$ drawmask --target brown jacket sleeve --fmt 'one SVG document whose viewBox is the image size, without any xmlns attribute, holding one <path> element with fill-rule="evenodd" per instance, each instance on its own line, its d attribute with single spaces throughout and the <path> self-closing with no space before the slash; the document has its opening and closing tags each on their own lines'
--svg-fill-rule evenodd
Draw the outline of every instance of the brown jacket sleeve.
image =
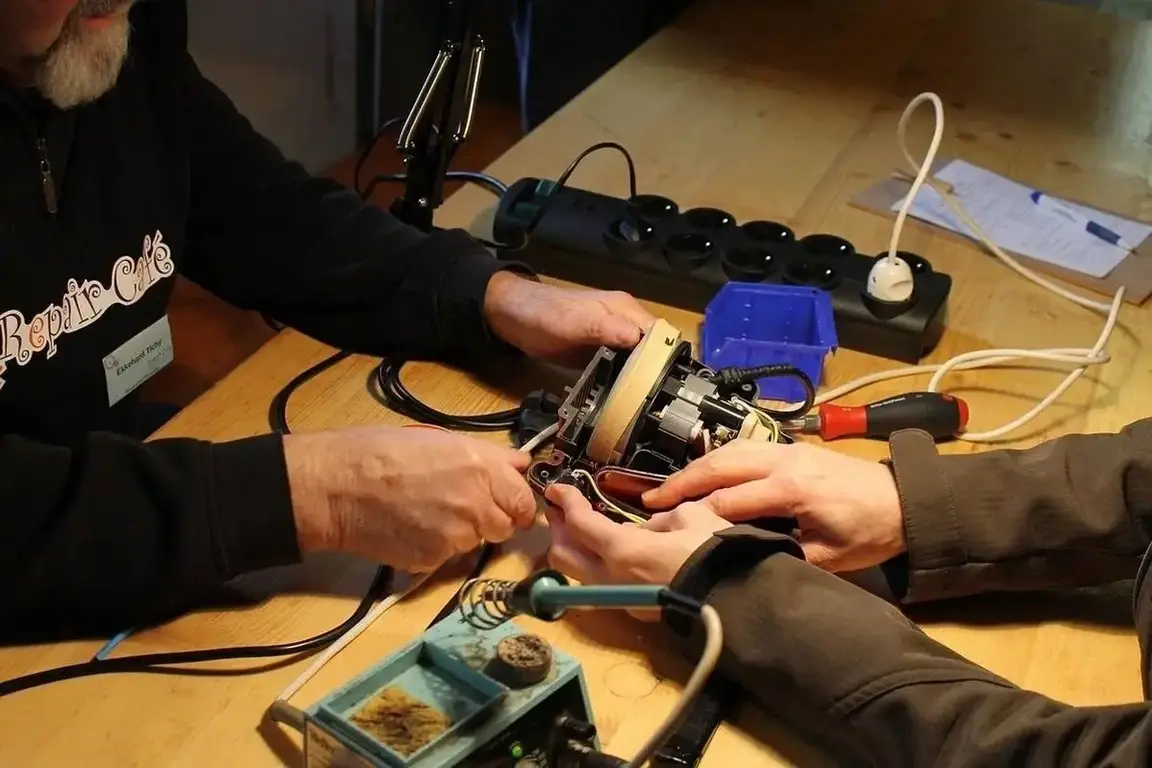
<svg viewBox="0 0 1152 768">
<path fill-rule="evenodd" d="M 1117 434 L 1073 435 L 1056 439 L 1027 450 L 997 450 L 964 455 L 939 456 L 929 435 L 918 431 L 899 432 L 890 440 L 891 462 L 904 511 L 907 543 L 908 602 L 921 601 L 998 590 L 1020 590 L 1100 584 L 1134 577 L 1149 540 L 1152 523 L 1152 423 L 1152 418 L 1134 423 Z"/>
<path fill-rule="evenodd" d="M 980 768 L 1023 764 L 1072 768 L 1105 765 L 1136 768 L 1152 765 L 1152 708 L 1146 704 L 1078 709 L 1021 689 L 958 656 L 920 631 L 895 607 L 789 553 L 798 551 L 790 540 L 739 525 L 716 536 L 687 562 L 671 586 L 714 605 L 722 618 L 726 647 L 720 670 L 791 727 L 830 752 L 837 765 L 854 766 Z M 673 623 L 673 633 L 680 639 L 689 658 L 695 659 L 702 646 L 698 628 Z"/>
</svg>

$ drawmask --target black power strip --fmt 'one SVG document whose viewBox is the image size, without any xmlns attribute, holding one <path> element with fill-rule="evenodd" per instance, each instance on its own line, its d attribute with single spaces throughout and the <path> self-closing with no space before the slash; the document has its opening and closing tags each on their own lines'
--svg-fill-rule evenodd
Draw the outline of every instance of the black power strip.
<svg viewBox="0 0 1152 768">
<path fill-rule="evenodd" d="M 910 301 L 897 305 L 880 303 L 864 294 L 867 276 L 878 255 L 863 255 L 848 241 L 831 234 L 813 234 L 800 238 L 788 227 L 768 220 L 739 223 L 726 211 L 709 208 L 682 211 L 675 201 L 655 195 L 640 195 L 628 201 L 529 177 L 512 185 L 498 204 L 493 231 L 496 242 L 523 244 L 507 256 L 528 264 L 542 274 L 603 289 L 625 290 L 638 297 L 701 313 L 723 285 L 730 281 L 780 283 L 820 288 L 830 293 L 839 346 L 905 362 L 916 362 L 935 347 L 943 332 L 951 277 L 935 271 L 925 258 L 904 251 L 900 254 L 913 268 L 915 285 Z"/>
</svg>

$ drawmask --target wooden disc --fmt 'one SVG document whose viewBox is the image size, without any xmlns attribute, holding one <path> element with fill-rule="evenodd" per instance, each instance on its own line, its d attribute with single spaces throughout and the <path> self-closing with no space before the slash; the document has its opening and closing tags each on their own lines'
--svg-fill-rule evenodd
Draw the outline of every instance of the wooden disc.
<svg viewBox="0 0 1152 768">
<path fill-rule="evenodd" d="M 668 322 L 659 318 L 630 355 L 600 411 L 587 448 L 587 456 L 599 464 L 614 464 L 619 462 L 621 455 L 646 399 L 661 382 L 661 378 L 680 342 L 681 333 Z"/>
</svg>

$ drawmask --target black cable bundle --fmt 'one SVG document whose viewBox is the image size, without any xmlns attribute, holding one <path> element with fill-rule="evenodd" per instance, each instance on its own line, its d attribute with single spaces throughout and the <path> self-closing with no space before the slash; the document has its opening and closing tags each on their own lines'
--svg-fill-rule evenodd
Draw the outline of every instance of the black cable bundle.
<svg viewBox="0 0 1152 768">
<path fill-rule="evenodd" d="M 380 566 L 372 583 L 354 613 L 338 626 L 309 638 L 289 643 L 149 654 L 107 659 L 94 658 L 88 661 L 47 670 L 0 682 L 0 697 L 48 684 L 88 676 L 118 673 L 214 674 L 210 672 L 184 670 L 173 667 L 181 665 L 247 658 L 255 659 L 300 656 L 313 653 L 326 647 L 341 637 L 366 616 L 378 598 L 383 597 L 390 585 L 393 569 Z M 218 675 L 237 674 L 231 670 L 221 670 Z"/>
<path fill-rule="evenodd" d="M 402 359 L 386 359 L 376 369 L 375 377 L 384 405 L 394 411 L 422 423 L 465 431 L 511 431 L 518 426 L 519 408 L 478 415 L 456 415 L 437 410 L 420 401 L 404 384 L 400 374 L 406 361 Z"/>
<path fill-rule="evenodd" d="M 291 430 L 287 422 L 287 409 L 290 397 L 298 388 L 316 376 L 351 356 L 351 352 L 341 351 L 334 354 L 299 374 L 284 387 L 272 400 L 269 411 L 269 420 L 271 429 L 282 434 L 290 434 Z"/>
</svg>

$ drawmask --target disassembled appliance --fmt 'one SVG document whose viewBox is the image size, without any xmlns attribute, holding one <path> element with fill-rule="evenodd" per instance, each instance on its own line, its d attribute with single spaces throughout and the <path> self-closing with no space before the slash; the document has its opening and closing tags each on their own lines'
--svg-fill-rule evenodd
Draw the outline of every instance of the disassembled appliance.
<svg viewBox="0 0 1152 768">
<path fill-rule="evenodd" d="M 786 439 L 779 422 L 806 414 L 810 401 L 794 412 L 771 412 L 756 406 L 754 380 L 765 375 L 791 375 L 800 378 L 810 394 L 811 382 L 791 366 L 773 366 L 713 372 L 693 357 L 691 344 L 667 321 L 658 320 L 631 352 L 601 348 L 568 393 L 558 411 L 558 425 L 551 453 L 533 464 L 528 471 L 529 483 L 540 492 L 554 482 L 567 482 L 579 487 L 600 511 L 619 520 L 647 519 L 648 514 L 635 506 L 641 494 L 700 456 L 736 439 L 779 441 Z"/>
<path fill-rule="evenodd" d="M 663 587 L 643 585 L 572 586 L 559 572 L 544 570 L 518 582 L 483 579 L 468 581 L 459 594 L 459 610 L 432 626 L 423 636 L 301 713 L 297 725 L 304 731 L 305 768 L 454 768 L 614 768 L 645 765 L 665 741 L 716 666 L 722 645 L 722 631 L 716 611 Z M 520 614 L 555 622 L 570 608 L 661 608 L 702 620 L 706 634 L 705 648 L 677 706 L 631 761 L 601 752 L 585 681 L 579 662 L 508 620 Z"/>
</svg>

